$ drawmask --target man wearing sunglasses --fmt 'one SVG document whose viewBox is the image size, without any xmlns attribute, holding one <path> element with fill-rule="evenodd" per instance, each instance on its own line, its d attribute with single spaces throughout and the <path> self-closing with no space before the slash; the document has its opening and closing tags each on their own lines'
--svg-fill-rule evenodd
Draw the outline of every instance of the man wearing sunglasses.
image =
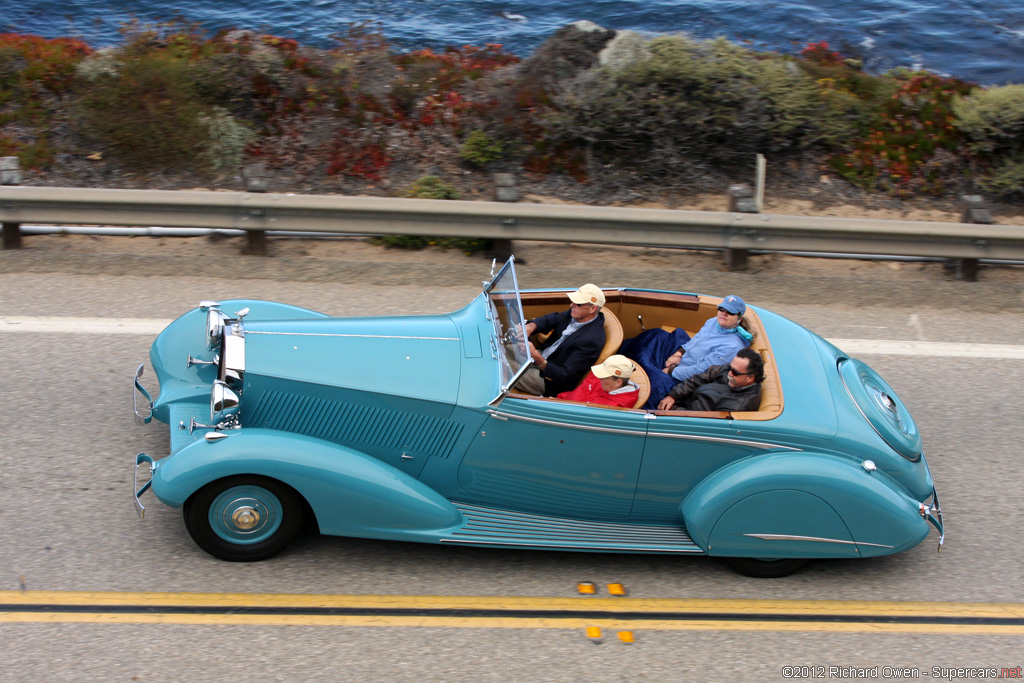
<svg viewBox="0 0 1024 683">
<path fill-rule="evenodd" d="M 761 385 L 764 379 L 764 364 L 760 354 L 749 348 L 742 348 L 729 363 L 714 366 L 675 385 L 658 405 L 658 410 L 735 411 L 757 411 L 760 405 Z"/>
</svg>

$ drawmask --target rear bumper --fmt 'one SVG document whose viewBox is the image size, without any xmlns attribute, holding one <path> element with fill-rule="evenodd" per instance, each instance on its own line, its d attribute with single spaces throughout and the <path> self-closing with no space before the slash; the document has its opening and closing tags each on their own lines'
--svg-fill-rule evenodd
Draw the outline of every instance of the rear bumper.
<svg viewBox="0 0 1024 683">
<path fill-rule="evenodd" d="M 145 508 L 140 501 L 140 496 L 144 494 L 151 486 L 152 482 L 152 474 L 155 467 L 155 462 L 153 458 L 143 453 L 136 455 L 135 469 L 133 481 L 133 496 L 135 509 L 140 519 L 144 519 Z M 149 478 L 140 488 L 139 483 L 139 468 L 145 462 L 149 469 Z"/>
<path fill-rule="evenodd" d="M 151 394 L 142 386 L 140 379 L 144 372 L 145 363 L 138 366 L 134 376 L 132 395 L 133 403 L 133 411 L 136 424 L 141 425 L 147 424 L 152 420 L 153 412 L 153 402 Z M 139 407 L 139 398 L 140 395 L 146 400 L 146 414 L 141 413 Z"/>
<path fill-rule="evenodd" d="M 941 552 L 944 542 L 944 525 L 937 492 L 933 487 L 932 494 L 929 499 L 932 502 L 923 502 L 919 504 L 919 511 L 923 518 L 935 527 L 940 535 L 938 546 L 938 552 Z"/>
</svg>

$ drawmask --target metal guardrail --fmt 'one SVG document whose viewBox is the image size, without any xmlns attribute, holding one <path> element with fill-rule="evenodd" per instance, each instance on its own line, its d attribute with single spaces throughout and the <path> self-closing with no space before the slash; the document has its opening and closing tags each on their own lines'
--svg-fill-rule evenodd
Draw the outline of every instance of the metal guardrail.
<svg viewBox="0 0 1024 683">
<path fill-rule="evenodd" d="M 802 251 L 972 259 L 1024 260 L 1024 226 L 886 220 L 584 206 L 237 192 L 132 190 L 0 186 L 0 220 L 4 225 L 37 224 L 192 227 L 263 231 L 342 232 L 419 235 L 702 248 L 771 251 Z"/>
</svg>

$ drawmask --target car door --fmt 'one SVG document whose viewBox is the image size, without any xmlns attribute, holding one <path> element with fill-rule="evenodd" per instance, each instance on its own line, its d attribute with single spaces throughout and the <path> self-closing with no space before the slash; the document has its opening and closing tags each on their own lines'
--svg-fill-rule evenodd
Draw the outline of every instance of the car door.
<svg viewBox="0 0 1024 683">
<path fill-rule="evenodd" d="M 752 430 L 743 429 L 750 424 L 728 419 L 683 416 L 661 413 L 652 415 L 648 422 L 648 434 L 631 517 L 631 521 L 653 523 L 673 524 L 681 522 L 679 506 L 693 487 L 714 471 L 735 460 L 774 450 L 792 450 L 765 439 L 759 439 Z"/>
<path fill-rule="evenodd" d="M 641 464 L 647 421 L 643 412 L 592 406 L 551 400 L 509 397 L 493 408 L 465 455 L 459 471 L 459 483 L 473 503 L 554 516 L 606 520 L 623 520 L 629 516 Z"/>
</svg>

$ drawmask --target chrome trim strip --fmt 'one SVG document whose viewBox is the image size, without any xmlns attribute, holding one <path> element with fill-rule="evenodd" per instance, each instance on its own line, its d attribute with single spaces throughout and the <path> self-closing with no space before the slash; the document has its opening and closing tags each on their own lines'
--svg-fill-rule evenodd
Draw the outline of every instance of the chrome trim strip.
<svg viewBox="0 0 1024 683">
<path fill-rule="evenodd" d="M 574 519 L 487 507 L 475 504 L 451 501 L 464 517 L 464 525 L 439 542 L 451 543 L 484 544 L 494 546 L 545 548 L 574 550 L 611 550 L 631 552 L 676 553 L 703 554 L 703 550 L 694 543 L 684 526 L 654 526 L 614 521 Z"/>
<path fill-rule="evenodd" d="M 355 334 L 329 333 L 276 332 L 264 331 L 254 331 L 246 330 L 246 335 L 266 335 L 289 336 L 341 337 L 342 338 L 361 338 L 384 339 L 438 340 L 441 341 L 461 341 L 458 337 L 451 338 L 441 337 L 389 335 Z"/>
<path fill-rule="evenodd" d="M 507 413 L 503 413 L 496 410 L 488 410 L 487 412 L 493 417 L 499 419 L 513 419 L 538 424 L 597 432 L 630 435 L 646 436 L 646 432 L 632 430 L 590 426 L 576 423 L 570 423 L 523 416 Z"/>
<path fill-rule="evenodd" d="M 589 426 L 577 423 L 570 423 L 523 416 L 492 410 L 487 410 L 490 415 L 498 419 L 514 419 L 539 424 L 606 433 L 670 438 L 709 442 L 724 443 L 749 446 L 766 450 L 785 450 L 799 452 L 803 450 L 799 448 L 761 442 L 721 437 L 659 433 L 653 433 L 642 431 Z"/>
<path fill-rule="evenodd" d="M 448 539 L 442 538 L 439 543 L 448 543 L 474 545 L 486 545 L 496 547 L 516 547 L 555 548 L 569 550 L 605 550 L 626 552 L 647 553 L 705 554 L 697 545 L 692 548 L 660 547 L 597 546 L 583 545 L 577 546 L 561 544 L 534 542 L 520 542 L 456 539 Z"/>
<path fill-rule="evenodd" d="M 500 509 L 456 501 L 451 501 L 463 514 L 473 516 L 476 522 L 485 517 L 490 517 L 500 520 L 508 520 L 512 518 L 532 524 L 556 524 L 564 528 L 578 527 L 605 532 L 624 530 L 650 532 L 654 530 L 675 534 L 686 530 L 682 527 L 659 527 L 612 521 L 573 519 L 560 518 L 542 514 L 516 511 L 512 512 Z"/>
<path fill-rule="evenodd" d="M 681 434 L 674 434 L 659 432 L 652 433 L 648 431 L 648 437 L 659 437 L 688 440 L 707 441 L 714 442 L 735 444 L 755 447 L 767 450 L 785 450 L 799 452 L 803 451 L 803 448 L 792 447 L 776 444 L 732 438 Z"/>
<path fill-rule="evenodd" d="M 840 539 L 834 539 L 794 535 L 778 534 L 754 534 L 748 533 L 743 536 L 758 538 L 764 540 L 788 540 L 817 542 L 867 546 L 887 548 L 894 547 L 890 545 L 851 541 Z"/>
</svg>

